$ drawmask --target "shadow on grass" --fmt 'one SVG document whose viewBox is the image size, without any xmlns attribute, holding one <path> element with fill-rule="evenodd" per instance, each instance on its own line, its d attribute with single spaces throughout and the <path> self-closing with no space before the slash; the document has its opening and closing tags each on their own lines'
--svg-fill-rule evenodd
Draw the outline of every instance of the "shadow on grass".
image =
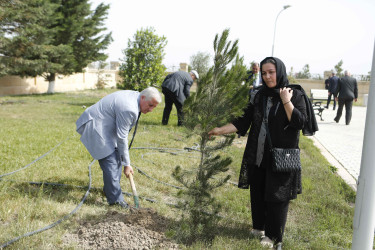
<svg viewBox="0 0 375 250">
<path fill-rule="evenodd" d="M 23 193 L 27 196 L 31 198 L 39 198 L 50 199 L 60 203 L 68 201 L 74 203 L 79 203 L 82 199 L 88 189 L 88 183 L 83 181 L 78 181 L 74 179 L 62 179 L 60 183 L 44 181 L 38 182 L 28 182 L 14 183 L 13 188 L 19 192 L 17 193 Z M 89 204 L 102 205 L 100 201 L 98 204 L 95 200 L 96 197 L 104 197 L 104 192 L 103 194 L 102 188 L 95 187 L 91 187 L 90 192 L 92 194 L 98 194 L 98 196 L 90 197 L 84 203 Z M 70 184 L 63 184 L 66 183 L 75 183 L 74 185 Z"/>
</svg>

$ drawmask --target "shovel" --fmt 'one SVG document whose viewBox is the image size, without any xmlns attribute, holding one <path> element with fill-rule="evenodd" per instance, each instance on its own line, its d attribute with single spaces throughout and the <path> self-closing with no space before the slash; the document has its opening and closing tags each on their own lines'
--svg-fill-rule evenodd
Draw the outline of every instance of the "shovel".
<svg viewBox="0 0 375 250">
<path fill-rule="evenodd" d="M 129 180 L 131 185 L 131 190 L 132 188 L 133 196 L 136 209 L 137 208 L 139 208 L 139 200 L 135 185 L 133 180 L 133 176 L 130 172 L 129 176 Z"/>
</svg>

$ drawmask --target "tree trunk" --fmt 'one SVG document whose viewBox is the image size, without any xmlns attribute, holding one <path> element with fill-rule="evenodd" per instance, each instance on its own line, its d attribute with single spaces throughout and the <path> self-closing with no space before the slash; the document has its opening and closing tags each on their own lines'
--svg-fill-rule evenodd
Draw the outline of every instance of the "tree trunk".
<svg viewBox="0 0 375 250">
<path fill-rule="evenodd" d="M 50 74 L 48 78 L 47 79 L 49 82 L 47 93 L 49 94 L 53 94 L 55 90 L 55 74 Z"/>
</svg>

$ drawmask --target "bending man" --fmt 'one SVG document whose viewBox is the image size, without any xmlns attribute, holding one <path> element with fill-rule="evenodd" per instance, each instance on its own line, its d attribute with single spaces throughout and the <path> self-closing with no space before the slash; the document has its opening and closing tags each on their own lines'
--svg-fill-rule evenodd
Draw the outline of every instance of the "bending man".
<svg viewBox="0 0 375 250">
<path fill-rule="evenodd" d="M 81 140 L 93 158 L 98 160 L 103 173 L 104 191 L 107 201 L 111 205 L 117 204 L 127 209 L 128 205 L 124 200 L 121 189 L 120 182 L 122 171 L 122 166 L 124 166 L 124 173 L 126 177 L 134 173 L 130 163 L 128 144 L 128 135 L 133 126 L 137 124 L 140 114 L 151 112 L 162 100 L 161 96 L 156 88 L 150 87 L 141 92 L 126 90 L 118 91 L 108 95 L 103 98 L 98 102 L 85 110 L 76 123 L 77 132 L 81 135 Z"/>
<path fill-rule="evenodd" d="M 178 126 L 181 126 L 183 121 L 183 114 L 182 110 L 183 104 L 186 98 L 190 97 L 190 89 L 195 79 L 200 79 L 198 74 L 194 69 L 189 73 L 182 71 L 178 71 L 174 73 L 168 75 L 164 80 L 162 84 L 162 91 L 165 97 L 165 106 L 163 114 L 162 123 L 163 125 L 167 125 L 169 120 L 170 113 L 172 109 L 173 104 L 175 104 L 177 110 L 178 120 Z"/>
</svg>

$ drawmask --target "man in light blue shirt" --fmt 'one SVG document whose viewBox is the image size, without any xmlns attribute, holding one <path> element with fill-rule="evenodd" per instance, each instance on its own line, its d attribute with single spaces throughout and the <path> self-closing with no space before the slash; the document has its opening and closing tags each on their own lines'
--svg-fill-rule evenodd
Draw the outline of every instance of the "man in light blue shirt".
<svg viewBox="0 0 375 250">
<path fill-rule="evenodd" d="M 104 191 L 108 202 L 111 205 L 118 204 L 126 209 L 128 206 L 123 197 L 120 182 L 122 171 L 122 166 L 124 166 L 124 173 L 126 177 L 134 173 L 130 163 L 128 144 L 128 135 L 131 129 L 137 123 L 141 113 L 145 114 L 152 111 L 162 100 L 161 95 L 157 89 L 153 87 L 149 87 L 141 92 L 126 90 L 118 91 L 108 95 L 103 98 L 95 104 L 85 110 L 76 123 L 77 132 L 81 135 L 81 140 L 93 158 L 98 160 L 103 172 Z"/>
</svg>

